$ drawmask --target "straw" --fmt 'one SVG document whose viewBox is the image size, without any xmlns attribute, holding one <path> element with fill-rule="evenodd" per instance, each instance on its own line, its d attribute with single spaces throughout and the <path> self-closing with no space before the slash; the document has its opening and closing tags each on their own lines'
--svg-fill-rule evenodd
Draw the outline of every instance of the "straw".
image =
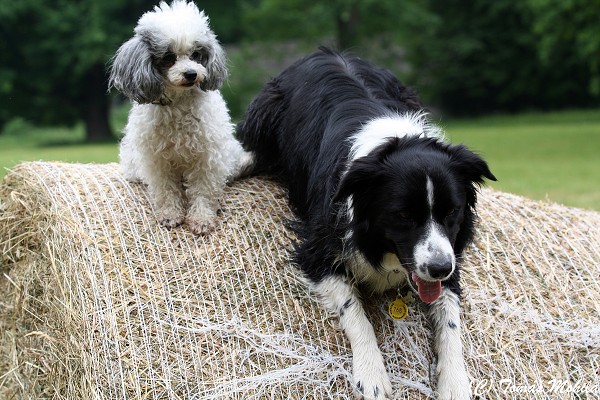
<svg viewBox="0 0 600 400">
<path fill-rule="evenodd" d="M 144 185 L 126 182 L 116 164 L 92 165 L 39 162 L 21 164 L 7 174 L 0 189 L 0 399 L 275 399 L 352 398 L 350 347 L 335 319 L 325 313 L 288 261 L 293 235 L 285 226 L 292 216 L 283 189 L 264 177 L 238 181 L 226 190 L 217 226 L 212 234 L 197 238 L 184 226 L 169 230 L 158 224 Z M 463 344 L 473 390 L 485 399 L 591 399 L 599 396 L 600 340 L 600 214 L 484 189 L 480 192 L 478 234 L 463 259 Z M 385 311 L 396 293 L 368 299 L 368 314 L 373 322 L 397 399 L 433 399 L 431 332 L 421 306 L 412 306 L 405 321 L 393 321 Z"/>
</svg>

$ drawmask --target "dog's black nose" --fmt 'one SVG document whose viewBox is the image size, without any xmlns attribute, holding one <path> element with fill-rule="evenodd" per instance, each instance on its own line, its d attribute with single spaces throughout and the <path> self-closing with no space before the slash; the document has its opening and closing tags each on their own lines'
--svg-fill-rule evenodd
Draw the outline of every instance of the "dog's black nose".
<svg viewBox="0 0 600 400">
<path fill-rule="evenodd" d="M 444 263 L 436 263 L 428 265 L 428 272 L 431 277 L 435 279 L 444 279 L 448 277 L 452 271 L 452 267 L 453 267 L 451 262 Z"/>
<path fill-rule="evenodd" d="M 185 79 L 189 81 L 194 81 L 197 77 L 197 72 L 193 70 L 188 70 L 183 73 Z"/>
</svg>

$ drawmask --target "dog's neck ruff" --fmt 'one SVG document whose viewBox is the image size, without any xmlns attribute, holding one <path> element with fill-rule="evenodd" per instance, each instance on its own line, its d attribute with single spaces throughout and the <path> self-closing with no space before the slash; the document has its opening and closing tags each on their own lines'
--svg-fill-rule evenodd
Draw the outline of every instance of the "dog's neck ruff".
<svg viewBox="0 0 600 400">
<path fill-rule="evenodd" d="M 398 289 L 403 287 L 409 282 L 408 275 L 405 268 L 401 264 L 396 255 L 391 253 L 386 253 L 382 261 L 381 269 L 374 268 L 360 251 L 353 251 L 345 257 L 346 264 L 348 269 L 347 271 L 355 283 L 365 285 L 373 294 L 379 294 L 391 289 Z"/>
<path fill-rule="evenodd" d="M 187 98 L 192 99 L 196 97 L 201 93 L 206 93 L 206 91 L 200 87 L 200 90 L 197 91 L 198 87 L 191 87 L 193 88 L 186 89 L 182 91 L 172 90 L 165 90 L 162 94 L 158 99 L 150 103 L 154 105 L 165 106 L 169 106 L 178 103 Z"/>
<path fill-rule="evenodd" d="M 352 136 L 352 141 L 349 158 L 353 160 L 366 156 L 372 151 L 387 140 L 394 138 L 398 138 L 419 136 L 424 137 L 443 138 L 443 133 L 440 128 L 428 121 L 427 113 L 423 112 L 416 112 L 397 115 L 384 116 L 371 120 Z"/>
<path fill-rule="evenodd" d="M 150 103 L 154 105 L 166 106 L 171 105 L 173 102 L 173 100 L 165 95 L 163 94 L 159 99 L 152 102 Z"/>
</svg>

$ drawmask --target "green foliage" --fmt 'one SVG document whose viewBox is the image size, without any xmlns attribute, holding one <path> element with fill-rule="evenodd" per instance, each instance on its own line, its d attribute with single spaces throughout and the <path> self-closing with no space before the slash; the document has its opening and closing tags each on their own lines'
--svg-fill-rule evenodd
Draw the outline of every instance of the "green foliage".
<svg viewBox="0 0 600 400">
<path fill-rule="evenodd" d="M 244 0 L 199 0 L 195 3 L 209 16 L 211 28 L 217 35 L 220 42 L 225 44 L 236 43 L 242 40 L 244 36 L 243 26 L 239 23 L 243 17 L 243 5 L 250 3 L 257 3 L 257 0 Z"/>
<path fill-rule="evenodd" d="M 600 23 L 598 19 L 600 12 L 600 0 L 528 0 L 533 12 L 533 30 L 538 41 L 537 51 L 545 68 L 550 68 L 557 63 L 565 62 L 564 57 L 566 56 L 575 58 L 574 62 L 587 67 L 590 78 L 588 89 L 593 96 L 600 97 Z"/>
<path fill-rule="evenodd" d="M 309 40 L 334 34 L 334 20 L 332 3 L 327 3 L 317 0 L 263 0 L 255 4 L 245 2 L 243 6 L 243 25 L 246 36 L 243 40 L 252 41 L 300 39 Z"/>
<path fill-rule="evenodd" d="M 244 3 L 243 22 L 246 41 L 285 40 L 307 40 L 312 41 L 329 37 L 333 37 L 341 50 L 357 46 L 366 39 L 383 34 L 403 32 L 403 26 L 416 17 L 427 19 L 427 14 L 418 2 L 407 0 L 337 0 L 325 1 L 321 0 L 262 0 L 256 4 Z"/>
<path fill-rule="evenodd" d="M 431 0 L 427 9 L 436 16 L 438 23 L 420 33 L 410 46 L 412 63 L 417 67 L 414 79 L 430 102 L 434 102 L 447 111 L 464 114 L 522 110 L 532 108 L 544 109 L 599 104 L 588 88 L 593 79 L 583 57 L 575 57 L 576 51 L 569 42 L 557 37 L 550 46 L 552 51 L 546 51 L 534 29 L 538 11 L 527 2 L 517 2 L 510 0 L 452 0 L 441 2 Z M 546 61 L 540 55 L 547 54 Z M 576 13 L 586 12 L 582 9 Z"/>
<path fill-rule="evenodd" d="M 417 88 L 426 102 L 453 113 L 464 114 L 598 105 L 600 97 L 600 27 L 596 20 L 600 12 L 600 0 L 494 0 L 328 0 L 198 0 L 197 4 L 206 11 L 220 40 L 234 50 L 230 52 L 231 77 L 223 90 L 235 118 L 239 118 L 250 100 L 265 82 L 298 57 L 323 44 L 345 49 L 390 69 L 404 81 Z M 0 133 L 9 120 L 18 117 L 39 125 L 71 125 L 90 118 L 89 114 L 98 113 L 111 100 L 106 91 L 105 66 L 120 44 L 130 36 L 138 18 L 157 4 L 158 0 L 115 0 L 108 2 L 92 0 L 0 0 Z"/>
<path fill-rule="evenodd" d="M 102 2 L 91 0 L 76 1 L 60 0 L 50 2 L 43 0 L 23 0 L 16 2 L 9 0 L 0 0 L 0 29 L 3 39 L 0 49 L 0 77 L 3 82 L 0 86 L 0 96 L 2 103 L 0 114 L 0 126 L 11 118 L 19 116 L 40 124 L 72 124 L 81 119 L 89 105 L 88 98 L 90 93 L 106 97 L 106 83 L 102 72 L 106 63 L 120 42 L 129 35 L 137 18 L 145 7 L 144 0 L 112 2 Z"/>
</svg>

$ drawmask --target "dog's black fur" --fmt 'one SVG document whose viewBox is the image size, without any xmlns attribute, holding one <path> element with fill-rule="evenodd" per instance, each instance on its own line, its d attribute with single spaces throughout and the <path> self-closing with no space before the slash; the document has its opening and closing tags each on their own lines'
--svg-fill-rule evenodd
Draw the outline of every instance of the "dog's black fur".
<svg viewBox="0 0 600 400">
<path fill-rule="evenodd" d="M 357 58 L 348 57 L 323 48 L 317 52 L 298 61 L 269 82 L 253 101 L 238 128 L 238 135 L 247 149 L 256 153 L 255 174 L 269 174 L 279 177 L 289 189 L 289 201 L 301 221 L 299 232 L 300 242 L 295 250 L 294 259 L 306 275 L 316 286 L 330 276 L 338 276 L 350 285 L 363 284 L 368 288 L 372 282 L 362 281 L 351 261 L 358 253 L 365 262 L 360 268 L 371 268 L 385 276 L 388 272 L 382 265 L 383 255 L 391 253 L 397 256 L 404 273 L 409 277 L 418 271 L 414 256 L 415 248 L 431 224 L 436 224 L 450 243 L 457 261 L 473 234 L 477 187 L 485 178 L 496 180 L 484 160 L 463 146 L 446 144 L 436 137 L 421 135 L 387 138 L 363 157 L 353 159 L 351 150 L 355 137 L 369 121 L 392 116 L 423 113 L 423 107 L 415 92 L 405 86 L 390 72 Z M 459 295 L 460 291 L 458 265 L 449 276 L 442 276 L 449 270 L 433 263 L 421 267 L 440 278 L 444 287 Z M 428 178 L 433 186 L 433 205 L 427 203 Z M 357 382 L 359 388 L 365 387 L 364 382 Z M 342 315 L 343 307 L 337 310 Z"/>
</svg>

